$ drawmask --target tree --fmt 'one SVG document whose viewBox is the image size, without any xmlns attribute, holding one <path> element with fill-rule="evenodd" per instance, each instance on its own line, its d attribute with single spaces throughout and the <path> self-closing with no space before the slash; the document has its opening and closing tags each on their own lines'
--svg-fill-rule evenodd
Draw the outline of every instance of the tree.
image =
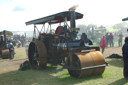
<svg viewBox="0 0 128 85">
<path fill-rule="evenodd" d="M 128 23 L 122 22 L 124 23 L 119 23 L 112 26 L 114 29 L 119 29 L 126 28 L 128 25 Z"/>
<path fill-rule="evenodd" d="M 79 33 L 80 34 L 82 34 L 84 31 L 84 34 L 87 30 L 87 26 L 82 24 L 81 24 L 76 27 L 79 28 L 80 28 Z"/>
<path fill-rule="evenodd" d="M 82 24 L 77 26 L 79 28 L 80 28 L 78 35 L 81 35 L 82 33 L 86 33 L 88 37 L 88 38 L 93 39 L 94 37 L 94 30 L 97 29 L 97 25 L 91 24 L 87 25 L 87 26 Z"/>
</svg>

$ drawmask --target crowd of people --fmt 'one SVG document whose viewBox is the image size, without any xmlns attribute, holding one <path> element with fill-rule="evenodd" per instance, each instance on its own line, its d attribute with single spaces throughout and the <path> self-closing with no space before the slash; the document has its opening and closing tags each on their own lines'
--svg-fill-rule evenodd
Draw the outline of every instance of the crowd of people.
<svg viewBox="0 0 128 85">
<path fill-rule="evenodd" d="M 125 79 L 128 79 L 128 37 L 125 37 L 123 48 L 122 45 L 123 35 L 121 32 L 118 36 L 118 46 L 121 47 L 122 47 L 122 53 L 124 66 L 123 69 L 123 75 Z M 113 37 L 112 33 L 108 34 L 108 32 L 106 35 L 101 38 L 100 42 L 100 46 L 102 50 L 102 53 L 104 53 L 104 50 L 106 46 L 107 48 L 109 44 L 111 48 L 112 47 L 114 46 Z"/>
<path fill-rule="evenodd" d="M 17 48 L 22 47 L 24 47 L 26 40 L 24 39 L 18 40 L 20 39 L 15 38 L 17 39 L 13 39 L 13 42 L 12 40 L 13 45 L 17 47 Z"/>
<path fill-rule="evenodd" d="M 107 48 L 110 44 L 110 47 L 114 47 L 114 37 L 112 33 L 106 33 L 105 38 L 106 36 L 106 42 Z M 123 35 L 122 32 L 118 35 L 118 45 L 119 47 L 122 46 Z"/>
<path fill-rule="evenodd" d="M 13 59 L 14 58 L 14 54 L 17 54 L 15 52 L 15 48 L 14 47 L 20 48 L 18 47 L 24 47 L 25 45 L 26 42 L 27 44 L 27 40 L 25 39 L 20 40 L 16 38 L 12 40 L 9 40 L 7 44 L 7 48 L 9 49 L 10 57 L 10 59 Z"/>
<path fill-rule="evenodd" d="M 104 51 L 105 47 L 110 47 L 108 46 L 113 47 L 114 47 L 114 35 L 111 33 L 105 33 L 107 34 L 103 36 L 100 41 L 100 46 L 102 50 L 102 54 Z M 118 46 L 121 47 L 122 47 L 123 37 L 123 35 L 121 31 L 118 35 Z"/>
</svg>

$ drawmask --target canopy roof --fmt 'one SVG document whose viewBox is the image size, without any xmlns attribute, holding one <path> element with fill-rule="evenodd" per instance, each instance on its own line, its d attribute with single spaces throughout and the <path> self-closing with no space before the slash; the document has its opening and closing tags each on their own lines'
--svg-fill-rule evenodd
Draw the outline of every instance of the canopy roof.
<svg viewBox="0 0 128 85">
<path fill-rule="evenodd" d="M 123 18 L 122 21 L 127 21 L 128 20 L 128 16 L 127 18 Z"/>
<path fill-rule="evenodd" d="M 66 12 L 61 12 L 56 14 L 45 17 L 34 20 L 26 22 L 26 25 L 37 24 L 43 24 L 48 23 L 53 24 L 57 23 L 64 22 L 65 17 L 66 17 L 68 22 L 70 19 L 70 14 L 69 13 L 71 12 L 67 11 L 64 11 Z M 75 12 L 76 18 L 76 19 L 80 19 L 83 18 L 83 14 L 77 13 L 79 12 Z"/>
<path fill-rule="evenodd" d="M 12 32 L 8 31 L 6 31 L 6 35 L 8 35 L 12 36 L 14 34 Z M 4 31 L 2 31 L 1 30 L 0 35 L 4 35 Z"/>
</svg>

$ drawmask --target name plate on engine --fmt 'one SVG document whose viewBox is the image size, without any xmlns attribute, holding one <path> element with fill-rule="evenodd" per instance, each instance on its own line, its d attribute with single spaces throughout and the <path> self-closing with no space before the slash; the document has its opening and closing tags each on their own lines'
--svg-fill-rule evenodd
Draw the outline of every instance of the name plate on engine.
<svg viewBox="0 0 128 85">
<path fill-rule="evenodd" d="M 80 46 L 80 43 L 61 43 L 57 44 L 53 44 L 53 46 L 64 47 L 69 47 L 76 46 Z"/>
</svg>

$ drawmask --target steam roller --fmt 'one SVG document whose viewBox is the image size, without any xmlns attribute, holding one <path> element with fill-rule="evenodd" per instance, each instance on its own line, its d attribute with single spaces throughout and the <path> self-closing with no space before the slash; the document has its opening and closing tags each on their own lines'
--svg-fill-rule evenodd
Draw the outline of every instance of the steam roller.
<svg viewBox="0 0 128 85">
<path fill-rule="evenodd" d="M 4 59 L 10 58 L 9 49 L 7 47 L 7 43 L 9 39 L 10 41 L 13 35 L 14 34 L 10 31 L 9 31 L 4 30 L 0 32 L 0 57 Z"/>
<path fill-rule="evenodd" d="M 56 65 L 61 65 L 63 68 L 68 70 L 69 74 L 73 77 L 79 78 L 84 77 L 88 77 L 88 76 L 101 74 L 103 73 L 105 69 L 106 63 L 104 58 L 100 52 L 100 50 L 99 46 L 93 46 L 91 39 L 90 40 L 84 31 L 81 35 L 77 35 L 79 32 L 80 28 L 76 28 L 76 25 L 75 20 L 84 18 L 83 17 L 83 14 L 76 12 L 75 11 L 75 10 L 71 8 L 69 11 L 66 11 L 58 13 L 52 15 L 37 19 L 26 22 L 26 25 L 30 25 L 32 24 L 34 25 L 34 29 L 32 43 L 31 41 L 28 50 L 28 56 L 30 64 L 33 69 L 43 69 L 47 68 L 47 64 L 51 64 L 51 66 Z M 59 22 L 59 26 L 54 30 L 51 28 L 53 24 L 58 24 Z M 42 25 L 42 28 L 40 29 L 37 28 L 37 25 Z M 46 24 L 45 26 L 46 22 L 48 26 L 46 30 Z M 66 22 L 70 21 L 70 25 Z"/>
</svg>

